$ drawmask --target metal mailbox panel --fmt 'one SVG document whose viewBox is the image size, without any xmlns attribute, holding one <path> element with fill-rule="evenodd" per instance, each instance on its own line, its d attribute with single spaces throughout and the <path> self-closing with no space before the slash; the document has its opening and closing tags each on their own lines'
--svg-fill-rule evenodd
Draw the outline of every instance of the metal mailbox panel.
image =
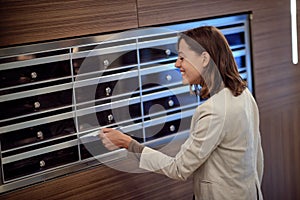
<svg viewBox="0 0 300 200">
<path fill-rule="evenodd" d="M 181 76 L 180 71 L 174 68 L 175 69 L 172 69 L 164 71 L 160 71 L 158 72 L 145 75 L 142 76 L 142 85 L 143 89 L 147 89 L 151 88 L 148 86 L 152 83 L 154 87 L 156 85 L 154 84 L 165 85 L 176 84 L 181 84 L 182 80 Z M 162 69 L 165 66 L 161 66 Z"/>
<path fill-rule="evenodd" d="M 153 115 L 153 114 L 162 112 L 166 113 L 173 112 L 171 111 L 175 109 L 175 110 L 179 109 L 184 106 L 191 106 L 197 104 L 198 100 L 195 96 L 190 96 L 192 95 L 188 92 L 184 91 L 179 91 L 182 93 L 173 93 L 171 89 L 171 91 L 166 91 L 164 95 L 160 95 L 164 93 L 162 93 L 155 95 L 155 93 L 153 93 L 152 98 L 154 98 L 143 102 L 143 105 L 144 115 Z"/>
<path fill-rule="evenodd" d="M 87 80 L 82 82 L 82 83 L 86 82 L 85 86 L 79 86 L 75 88 L 75 90 L 76 102 L 80 104 L 81 103 L 99 100 L 99 99 L 103 99 L 121 95 L 130 95 L 134 93 L 136 93 L 136 91 L 139 87 L 139 80 L 137 76 L 137 72 L 135 71 L 131 71 L 133 72 L 129 72 L 126 74 L 122 73 L 109 76 L 105 76 L 101 77 L 97 80 L 93 80 L 91 81 Z"/>
<path fill-rule="evenodd" d="M 0 120 L 15 117 L 24 115 L 29 114 L 39 113 L 39 112 L 51 109 L 53 109 L 66 106 L 70 106 L 72 103 L 72 90 L 70 89 L 68 90 L 60 91 L 38 95 L 33 96 L 4 102 L 1 103 L 0 107 L 3 112 L 0 113 Z"/>
<path fill-rule="evenodd" d="M 131 40 L 127 41 L 125 37 L 122 41 L 118 41 L 114 42 L 106 41 L 97 45 L 85 46 L 74 47 L 72 50 L 72 58 L 73 74 L 76 76 L 81 76 L 88 75 L 89 77 L 93 77 L 93 73 L 101 72 L 100 73 L 116 70 L 121 67 L 131 66 L 132 65 L 136 65 L 138 62 L 135 40 Z"/>
<path fill-rule="evenodd" d="M 140 61 L 142 64 L 145 63 L 164 60 L 173 59 L 177 56 L 177 40 L 176 35 L 173 35 L 169 37 L 154 37 L 150 38 L 140 39 L 138 45 L 139 49 Z"/>
<path fill-rule="evenodd" d="M 106 126 L 111 125 L 122 123 L 125 121 L 138 119 L 142 117 L 139 100 L 138 99 L 131 103 L 132 102 L 126 100 L 122 102 L 122 104 L 117 102 L 113 104 L 108 104 L 100 106 L 95 108 L 87 109 L 88 110 L 86 114 L 81 114 L 83 115 L 78 116 L 78 121 L 79 129 L 80 131 L 84 131 L 102 126 Z M 83 109 L 82 112 L 84 111 Z"/>
<path fill-rule="evenodd" d="M 1 143 L 1 150 L 3 151 L 23 146 L 53 139 L 68 135 L 75 133 L 75 124 L 74 119 L 70 118 L 68 119 L 53 122 L 39 125 L 28 128 L 22 129 L 15 131 L 4 133 L 0 135 Z"/>
<path fill-rule="evenodd" d="M 78 150 L 77 152 L 78 146 L 73 146 L 75 147 L 71 147 L 51 152 L 40 155 L 25 159 L 9 163 L 3 165 L 4 179 L 6 181 L 13 179 L 19 178 L 23 176 L 29 175 L 47 170 L 56 167 L 78 161 L 79 159 Z"/>
<path fill-rule="evenodd" d="M 158 124 L 151 126 L 145 128 L 146 140 L 147 141 L 149 141 L 178 133 L 178 132 L 185 131 L 189 130 L 192 116 L 187 116 L 189 117 L 174 119 L 174 120 L 163 122 L 165 123 Z"/>
</svg>

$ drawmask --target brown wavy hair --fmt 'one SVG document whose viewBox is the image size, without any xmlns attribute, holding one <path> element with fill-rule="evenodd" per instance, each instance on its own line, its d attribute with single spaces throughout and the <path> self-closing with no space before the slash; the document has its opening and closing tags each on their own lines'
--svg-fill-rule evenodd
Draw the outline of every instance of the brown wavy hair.
<svg viewBox="0 0 300 200">
<path fill-rule="evenodd" d="M 201 75 L 200 80 L 200 84 L 201 88 L 199 96 L 204 99 L 208 98 L 221 90 L 225 87 L 229 88 L 234 96 L 238 96 L 243 92 L 247 85 L 246 81 L 241 78 L 239 73 L 238 68 L 228 43 L 224 35 L 216 27 L 212 26 L 204 26 L 198 28 L 192 29 L 181 33 L 178 42 L 179 45 L 180 40 L 184 39 L 190 48 L 194 51 L 200 55 L 205 51 L 210 55 L 210 61 L 207 67 L 205 67 Z M 196 84 L 194 88 L 200 88 Z M 195 91 L 196 95 L 198 93 Z"/>
</svg>

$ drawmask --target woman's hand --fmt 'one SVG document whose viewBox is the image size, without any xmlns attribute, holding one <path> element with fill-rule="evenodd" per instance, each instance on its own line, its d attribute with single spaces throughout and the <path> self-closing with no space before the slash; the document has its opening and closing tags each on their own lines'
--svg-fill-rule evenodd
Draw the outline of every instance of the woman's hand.
<svg viewBox="0 0 300 200">
<path fill-rule="evenodd" d="M 100 130 L 99 136 L 104 146 L 109 150 L 114 150 L 118 148 L 124 148 L 128 149 L 129 143 L 131 142 L 132 138 L 129 136 L 117 130 L 110 128 L 103 128 L 101 132 Z"/>
</svg>

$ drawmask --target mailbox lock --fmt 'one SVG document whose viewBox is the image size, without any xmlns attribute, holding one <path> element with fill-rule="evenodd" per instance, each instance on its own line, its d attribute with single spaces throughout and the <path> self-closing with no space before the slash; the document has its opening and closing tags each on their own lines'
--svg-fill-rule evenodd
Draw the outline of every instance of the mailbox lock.
<svg viewBox="0 0 300 200">
<path fill-rule="evenodd" d="M 105 90 L 106 94 L 106 96 L 109 96 L 111 92 L 111 88 L 109 87 L 108 86 Z"/>
<path fill-rule="evenodd" d="M 166 49 L 165 52 L 165 53 L 167 56 L 171 55 L 171 50 L 170 49 Z"/>
<path fill-rule="evenodd" d="M 38 131 L 37 134 L 37 138 L 42 140 L 44 138 L 43 133 L 42 131 Z"/>
<path fill-rule="evenodd" d="M 172 107 L 174 106 L 174 101 L 173 100 L 169 100 L 168 103 L 169 106 Z"/>
<path fill-rule="evenodd" d="M 112 121 L 114 118 L 112 114 L 108 115 L 108 121 L 111 122 L 112 122 Z"/>
<path fill-rule="evenodd" d="M 34 105 L 35 110 L 36 109 L 40 108 L 40 106 L 41 106 L 39 102 L 35 102 Z"/>
<path fill-rule="evenodd" d="M 174 132 L 176 128 L 174 127 L 176 126 L 172 125 L 170 127 L 170 131 L 173 132 Z"/>
<path fill-rule="evenodd" d="M 103 61 L 104 66 L 106 67 L 110 64 L 109 59 L 108 61 L 107 59 Z"/>
<path fill-rule="evenodd" d="M 46 164 L 44 160 L 41 160 L 39 163 L 39 164 L 41 168 L 45 166 Z"/>
<path fill-rule="evenodd" d="M 36 72 L 32 72 L 31 74 L 31 78 L 34 79 L 38 78 L 37 77 L 37 73 Z"/>
<path fill-rule="evenodd" d="M 172 76 L 168 74 L 167 76 L 166 74 L 166 79 L 167 81 L 171 81 L 172 80 Z"/>
</svg>

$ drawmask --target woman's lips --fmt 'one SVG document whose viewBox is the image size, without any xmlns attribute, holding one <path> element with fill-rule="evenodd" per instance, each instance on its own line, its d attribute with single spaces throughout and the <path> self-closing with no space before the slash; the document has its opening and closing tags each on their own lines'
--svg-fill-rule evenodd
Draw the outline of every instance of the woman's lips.
<svg viewBox="0 0 300 200">
<path fill-rule="evenodd" d="M 185 75 L 185 71 L 184 70 L 180 70 L 181 74 L 181 75 Z"/>
</svg>

